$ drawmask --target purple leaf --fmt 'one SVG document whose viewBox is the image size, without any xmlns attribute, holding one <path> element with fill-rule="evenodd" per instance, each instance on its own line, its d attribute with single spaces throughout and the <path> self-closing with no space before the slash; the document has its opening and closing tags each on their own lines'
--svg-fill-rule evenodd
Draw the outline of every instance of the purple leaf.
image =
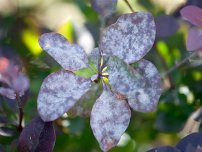
<svg viewBox="0 0 202 152">
<path fill-rule="evenodd" d="M 186 44 L 187 50 L 191 51 L 195 51 L 202 48 L 202 30 L 201 30 L 197 28 L 191 28 L 189 31 L 187 40 Z"/>
<path fill-rule="evenodd" d="M 55 132 L 53 127 L 52 122 L 43 122 L 40 117 L 36 117 L 38 118 L 33 119 L 23 130 L 20 136 L 19 141 L 19 148 L 20 152 L 52 152 L 54 147 L 55 141 Z"/>
<path fill-rule="evenodd" d="M 152 16 L 150 13 L 142 12 L 136 12 L 138 13 L 125 14 L 120 17 L 115 24 L 113 24 L 107 28 L 103 31 L 102 36 L 100 47 L 104 54 L 109 55 L 114 55 L 122 59 L 127 63 L 132 63 L 137 61 L 144 57 L 148 51 L 152 48 L 155 38 L 156 31 L 155 26 L 155 24 Z"/>
<path fill-rule="evenodd" d="M 8 98 L 14 100 L 12 99 L 16 99 L 16 95 L 14 90 L 9 88 L 0 87 L 0 95 L 2 95 Z"/>
<path fill-rule="evenodd" d="M 116 9 L 117 1 L 118 0 L 92 0 L 92 6 L 95 11 L 99 13 L 104 17 L 110 16 L 115 10 Z"/>
<path fill-rule="evenodd" d="M 120 138 L 127 128 L 129 124 L 131 113 L 130 109 L 126 101 L 124 100 L 117 99 L 110 91 L 104 90 L 100 97 L 97 99 L 93 107 L 91 114 L 90 124 L 94 134 L 100 145 L 101 149 L 105 152 L 112 148 L 112 147 L 116 146 L 120 139 Z"/>
<path fill-rule="evenodd" d="M 81 116 L 86 117 L 90 116 L 90 115 L 93 105 L 98 97 L 99 97 L 102 91 L 102 85 L 100 84 L 94 84 L 89 90 L 88 92 L 84 94 L 72 108 L 68 111 L 68 115 L 73 116 Z"/>
<path fill-rule="evenodd" d="M 141 60 L 136 64 L 136 68 L 134 69 L 130 66 L 123 62 L 123 61 L 116 57 L 110 57 L 108 61 L 108 68 L 107 72 L 109 73 L 109 83 L 111 86 L 113 91 L 121 94 L 125 96 L 128 100 L 130 106 L 135 110 L 143 112 L 147 112 L 154 111 L 156 108 L 159 98 L 161 94 L 161 83 L 160 76 L 155 66 L 150 62 L 145 60 Z"/>
<path fill-rule="evenodd" d="M 201 149 L 202 145 L 202 133 L 193 133 L 189 135 L 183 138 L 183 139 L 175 146 L 183 152 L 191 152 L 193 151 L 188 151 L 186 150 L 192 148 L 198 149 L 195 151 L 194 152 L 198 152 L 197 150 L 202 150 Z"/>
<path fill-rule="evenodd" d="M 18 92 L 20 96 L 23 96 L 26 90 L 28 90 L 29 86 L 29 81 L 28 79 L 23 73 L 19 72 L 19 74 L 13 79 L 12 84 L 12 88 L 16 91 L 14 92 Z"/>
<path fill-rule="evenodd" d="M 202 9 L 196 6 L 190 5 L 191 6 L 187 6 L 182 9 L 181 10 L 180 12 L 183 18 L 188 21 L 197 26 L 198 26 L 202 27 Z"/>
<path fill-rule="evenodd" d="M 63 70 L 56 72 L 49 75 L 43 82 L 39 93 L 38 100 L 38 111 L 41 117 L 44 121 L 52 121 L 56 119 L 61 116 L 71 108 L 73 107 L 75 103 L 79 100 L 81 96 L 87 92 L 91 86 L 91 81 L 88 79 L 83 78 L 75 75 L 71 72 L 65 71 L 66 70 Z"/>
<path fill-rule="evenodd" d="M 175 18 L 174 17 L 165 15 L 160 15 L 162 16 L 158 16 L 155 21 L 156 25 L 156 33 L 158 37 L 167 37 L 171 36 L 176 33 L 179 27 L 179 26 Z"/>
<path fill-rule="evenodd" d="M 181 151 L 174 147 L 168 146 L 164 146 L 156 148 L 155 148 L 148 151 L 146 152 L 181 152 Z"/>
<path fill-rule="evenodd" d="M 88 59 L 87 61 L 87 56 L 84 50 L 79 46 L 75 44 L 69 44 L 69 43 L 66 39 L 66 38 L 61 35 L 57 33 L 51 32 L 53 33 L 46 33 L 39 37 L 39 43 L 43 50 L 44 50 L 58 62 L 63 68 L 67 70 L 74 71 L 87 67 Z"/>
</svg>

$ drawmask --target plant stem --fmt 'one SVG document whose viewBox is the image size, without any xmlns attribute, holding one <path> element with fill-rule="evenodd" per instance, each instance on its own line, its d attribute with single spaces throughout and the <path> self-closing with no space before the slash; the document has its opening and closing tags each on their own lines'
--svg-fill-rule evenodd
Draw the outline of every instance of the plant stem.
<svg viewBox="0 0 202 152">
<path fill-rule="evenodd" d="M 18 93 L 16 93 L 16 99 L 18 103 L 19 114 L 19 118 L 18 131 L 21 132 L 23 128 L 22 126 L 22 122 L 24 113 L 23 111 L 22 102 L 20 97 Z"/>
<path fill-rule="evenodd" d="M 174 71 L 181 67 L 186 63 L 190 61 L 189 60 L 197 54 L 197 52 L 193 52 L 195 53 L 192 53 L 188 56 L 173 67 L 164 73 L 163 73 L 161 77 L 164 78 L 168 75 L 169 75 Z"/>
<path fill-rule="evenodd" d="M 124 0 L 127 6 L 130 8 L 131 12 L 135 12 L 132 6 L 131 5 L 128 1 L 129 0 Z"/>
</svg>

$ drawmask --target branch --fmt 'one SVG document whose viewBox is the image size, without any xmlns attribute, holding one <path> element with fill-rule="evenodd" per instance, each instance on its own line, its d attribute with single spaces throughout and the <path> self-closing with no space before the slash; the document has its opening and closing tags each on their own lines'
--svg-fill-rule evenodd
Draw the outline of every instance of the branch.
<svg viewBox="0 0 202 152">
<path fill-rule="evenodd" d="M 128 1 L 129 0 L 124 0 L 127 6 L 130 8 L 131 12 L 135 12 L 132 6 L 131 5 Z"/>
<path fill-rule="evenodd" d="M 19 118 L 18 131 L 21 132 L 23 128 L 22 125 L 23 115 L 24 115 L 23 111 L 22 102 L 20 97 L 18 93 L 16 93 L 16 99 L 18 104 L 19 112 Z"/>
<path fill-rule="evenodd" d="M 168 75 L 170 74 L 174 71 L 181 67 L 188 62 L 189 62 L 189 60 L 197 54 L 197 52 L 193 52 L 195 53 L 192 53 L 184 59 L 178 63 L 173 67 L 161 75 L 162 78 L 164 78 Z"/>
</svg>

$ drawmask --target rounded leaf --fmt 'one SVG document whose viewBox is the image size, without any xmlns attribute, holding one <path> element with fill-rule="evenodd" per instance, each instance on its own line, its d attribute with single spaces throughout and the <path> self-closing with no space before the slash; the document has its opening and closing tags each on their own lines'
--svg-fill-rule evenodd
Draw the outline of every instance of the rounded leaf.
<svg viewBox="0 0 202 152">
<path fill-rule="evenodd" d="M 69 43 L 65 37 L 60 34 L 52 32 L 53 33 L 46 33 L 40 36 L 39 41 L 39 43 L 43 50 L 44 50 L 58 62 L 63 68 L 67 70 L 74 71 L 87 67 L 88 59 L 87 61 L 87 56 L 84 50 L 79 46 L 75 44 L 69 44 Z"/>
<path fill-rule="evenodd" d="M 110 16 L 115 10 L 116 9 L 117 1 L 118 0 L 92 0 L 92 6 L 95 11 L 99 13 L 104 17 Z"/>
<path fill-rule="evenodd" d="M 190 5 L 191 6 L 187 6 L 182 9 L 181 10 L 180 12 L 183 18 L 187 20 L 193 24 L 197 26 L 198 26 L 202 27 L 202 9 L 196 6 Z"/>
<path fill-rule="evenodd" d="M 52 124 L 52 122 L 43 122 L 40 117 L 36 117 L 38 118 L 33 119 L 23 130 L 20 136 L 19 141 L 19 148 L 20 152 L 52 152 L 55 144 L 55 133 L 54 128 Z"/>
<path fill-rule="evenodd" d="M 170 146 L 161 146 L 163 147 L 158 147 L 150 150 L 146 152 L 181 152 L 181 151 L 174 147 Z"/>
<path fill-rule="evenodd" d="M 137 13 L 126 14 L 122 15 L 117 21 L 116 23 L 110 26 L 103 31 L 101 41 L 100 47 L 103 53 L 107 55 L 113 55 L 118 57 L 123 60 L 127 63 L 132 63 L 137 61 L 144 57 L 151 48 L 152 48 L 155 38 L 156 31 L 155 26 L 154 20 L 151 14 L 146 12 L 135 12 Z"/>
<path fill-rule="evenodd" d="M 197 28 L 191 28 L 189 31 L 186 44 L 187 50 L 191 51 L 195 51 L 202 48 L 202 30 L 201 30 Z"/>
<path fill-rule="evenodd" d="M 73 116 L 78 116 L 89 117 L 92 109 L 93 105 L 98 97 L 101 95 L 102 89 L 102 85 L 100 84 L 94 84 L 88 91 L 88 92 L 84 94 L 72 108 L 68 111 L 68 115 Z"/>
<path fill-rule="evenodd" d="M 176 33 L 179 27 L 179 26 L 176 19 L 174 17 L 165 15 L 160 15 L 162 16 L 158 16 L 155 20 L 156 26 L 156 33 L 158 37 L 167 37 L 171 36 Z"/>
<path fill-rule="evenodd" d="M 126 101 L 124 100 L 117 99 L 110 91 L 104 90 L 100 97 L 97 99 L 92 109 L 90 121 L 91 127 L 95 136 L 99 143 L 102 150 L 106 152 L 107 151 L 113 147 L 116 146 L 120 139 L 120 138 L 127 128 L 129 124 L 131 113 L 130 109 Z"/>
<path fill-rule="evenodd" d="M 14 90 L 9 88 L 0 87 L 0 95 L 2 95 L 10 99 L 16 99 L 16 95 Z"/>
<path fill-rule="evenodd" d="M 197 149 L 200 150 L 201 150 L 202 144 L 202 133 L 193 133 L 189 135 L 183 138 L 183 139 L 175 146 L 183 152 L 188 152 L 187 149 L 190 149 L 192 146 L 192 149 L 196 149 L 196 152 L 198 152 Z"/>
<path fill-rule="evenodd" d="M 75 75 L 71 72 L 65 71 L 66 70 L 62 70 L 57 72 L 56 72 L 49 75 L 43 82 L 39 93 L 38 100 L 38 111 L 41 117 L 44 121 L 52 121 L 56 119 L 62 115 L 75 105 L 75 103 L 79 100 L 81 96 L 87 92 L 91 86 L 91 81 L 88 79 L 83 78 Z"/>
<path fill-rule="evenodd" d="M 128 100 L 130 106 L 135 110 L 143 112 L 147 112 L 154 111 L 156 108 L 159 98 L 161 94 L 161 82 L 160 75 L 155 66 L 150 62 L 146 60 L 141 60 L 136 64 L 134 68 L 128 65 L 118 58 L 116 57 L 110 57 L 108 61 L 108 68 L 107 72 L 109 73 L 109 83 L 111 86 L 113 91 L 114 91 L 126 96 Z"/>
</svg>

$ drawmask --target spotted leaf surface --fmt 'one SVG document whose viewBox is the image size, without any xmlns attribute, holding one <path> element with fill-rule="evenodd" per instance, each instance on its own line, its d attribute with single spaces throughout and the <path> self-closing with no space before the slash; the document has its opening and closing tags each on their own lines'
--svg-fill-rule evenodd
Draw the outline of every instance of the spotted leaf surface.
<svg viewBox="0 0 202 152">
<path fill-rule="evenodd" d="M 131 114 L 131 112 L 127 103 L 125 100 L 120 100 L 115 97 L 111 92 L 105 90 L 101 95 L 96 101 L 93 107 L 91 114 L 90 124 L 94 134 L 100 145 L 101 149 L 105 152 L 107 151 L 116 145 L 119 141 L 121 136 L 125 131 L 128 126 L 130 120 Z"/>
<path fill-rule="evenodd" d="M 125 96 L 128 100 L 129 104 L 133 109 L 138 111 L 145 112 L 154 111 L 156 108 L 159 98 L 161 94 L 161 81 L 160 76 L 155 66 L 150 62 L 146 60 L 141 60 L 136 64 L 134 68 L 128 65 L 116 57 L 110 57 L 108 61 L 109 69 L 108 67 L 109 79 L 109 83 L 111 86 L 113 91 L 121 94 Z"/>
<path fill-rule="evenodd" d="M 20 152 L 52 152 L 55 144 L 55 132 L 53 127 L 52 122 L 43 122 L 40 117 L 36 117 L 38 118 L 33 119 L 23 130 L 20 136 L 19 141 L 19 148 Z"/>
<path fill-rule="evenodd" d="M 87 79 L 77 76 L 70 72 L 63 70 L 56 72 L 49 75 L 43 82 L 39 93 L 38 100 L 38 111 L 41 117 L 44 121 L 52 121 L 56 119 L 62 115 L 75 105 L 75 103 L 79 100 L 81 96 L 87 92 L 91 85 L 91 80 Z"/>
<path fill-rule="evenodd" d="M 117 1 L 118 0 L 92 0 L 92 6 L 95 11 L 99 13 L 104 17 L 110 16 L 115 10 L 116 9 Z"/>
<path fill-rule="evenodd" d="M 191 51 L 195 51 L 201 48 L 202 48 L 202 30 L 201 30 L 197 28 L 191 28 L 189 31 L 186 44 L 187 50 Z"/>
<path fill-rule="evenodd" d="M 69 110 L 68 115 L 73 116 L 78 116 L 89 117 L 92 109 L 93 105 L 98 97 L 101 95 L 102 89 L 102 85 L 100 84 L 93 84 L 92 86 L 87 93 L 84 94 L 73 107 Z"/>
<path fill-rule="evenodd" d="M 53 33 L 46 33 L 39 37 L 39 43 L 43 50 L 44 50 L 58 62 L 63 68 L 67 70 L 74 71 L 87 67 L 87 62 L 88 64 L 87 57 L 87 56 L 84 50 L 79 46 L 75 44 L 69 44 L 69 42 L 61 35 L 57 33 Z"/>
<path fill-rule="evenodd" d="M 183 18 L 187 20 L 193 24 L 197 26 L 198 26 L 202 27 L 202 9 L 196 6 L 189 5 L 191 6 L 187 6 L 183 8 L 180 12 Z"/>
<path fill-rule="evenodd" d="M 94 48 L 90 54 L 88 55 L 88 59 L 89 63 L 93 64 L 97 66 L 98 66 L 99 56 L 100 56 L 99 51 L 99 49 L 98 48 Z"/>
<path fill-rule="evenodd" d="M 114 55 L 122 59 L 127 63 L 132 63 L 139 60 L 144 57 L 147 52 L 152 48 L 155 38 L 156 33 L 154 20 L 151 14 L 150 13 L 142 12 L 137 12 L 135 13 L 122 15 L 117 21 L 116 23 L 110 26 L 103 31 L 102 36 L 100 47 L 104 54 L 110 55 Z"/>
</svg>

